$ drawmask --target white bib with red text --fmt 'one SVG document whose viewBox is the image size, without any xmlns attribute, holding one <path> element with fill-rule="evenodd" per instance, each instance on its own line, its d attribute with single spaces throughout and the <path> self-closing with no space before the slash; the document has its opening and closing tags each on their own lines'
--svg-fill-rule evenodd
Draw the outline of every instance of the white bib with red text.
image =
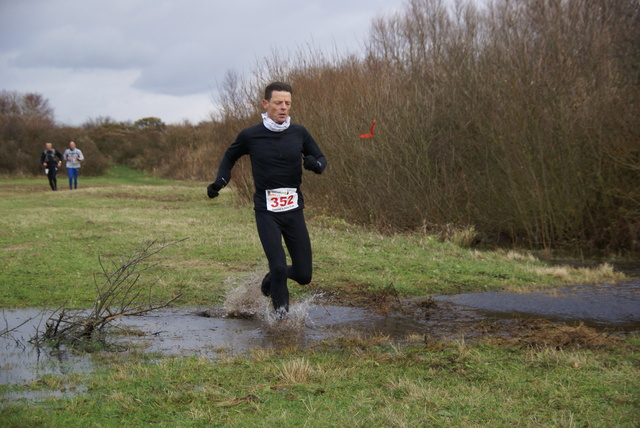
<svg viewBox="0 0 640 428">
<path fill-rule="evenodd" d="M 293 188 L 280 188 L 274 189 L 266 190 L 266 198 L 267 210 L 273 212 L 283 212 L 298 208 L 298 196 L 297 189 Z"/>
</svg>

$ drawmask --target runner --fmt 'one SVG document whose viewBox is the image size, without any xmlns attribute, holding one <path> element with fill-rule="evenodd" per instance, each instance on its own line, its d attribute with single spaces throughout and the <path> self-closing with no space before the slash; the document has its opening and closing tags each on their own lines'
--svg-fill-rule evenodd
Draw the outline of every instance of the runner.
<svg viewBox="0 0 640 428">
<path fill-rule="evenodd" d="M 40 161 L 45 168 L 45 172 L 48 178 L 50 186 L 53 191 L 57 191 L 57 179 L 56 177 L 58 169 L 61 166 L 63 157 L 61 153 L 56 149 L 54 149 L 52 143 L 48 142 L 45 145 L 45 150 L 42 152 Z M 59 159 L 56 163 L 56 157 Z"/>
<path fill-rule="evenodd" d="M 304 201 L 300 188 L 302 180 L 302 167 L 320 175 L 326 167 L 325 157 L 311 135 L 302 125 L 291 123 L 289 115 L 292 97 L 292 87 L 286 83 L 275 82 L 267 85 L 262 103 L 264 110 L 261 123 L 242 130 L 225 153 L 220 163 L 216 180 L 207 187 L 208 197 L 216 198 L 220 190 L 229 183 L 233 166 L 242 155 L 249 155 L 255 187 L 254 206 L 257 230 L 270 267 L 262 282 L 261 289 L 264 296 L 271 296 L 273 307 L 281 317 L 285 316 L 289 306 L 289 294 L 287 286 L 287 277 L 304 286 L 312 280 L 312 253 L 310 240 L 303 213 Z M 293 265 L 288 266 L 282 241 L 283 237 Z"/>
<path fill-rule="evenodd" d="M 77 189 L 78 177 L 81 164 L 84 158 L 82 151 L 76 148 L 76 145 L 74 141 L 69 142 L 69 148 L 65 150 L 64 155 L 63 155 L 66 160 L 66 165 L 69 181 L 69 186 L 70 190 Z"/>
</svg>

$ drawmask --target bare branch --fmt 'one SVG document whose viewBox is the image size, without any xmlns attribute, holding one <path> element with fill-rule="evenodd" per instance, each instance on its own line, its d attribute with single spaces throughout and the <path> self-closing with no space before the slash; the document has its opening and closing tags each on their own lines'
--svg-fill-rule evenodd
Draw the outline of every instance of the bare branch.
<svg viewBox="0 0 640 428">
<path fill-rule="evenodd" d="M 70 311 L 63 305 L 55 310 L 49 317 L 46 323 L 46 330 L 43 334 L 36 337 L 36 341 L 43 339 L 52 339 L 61 341 L 91 339 L 96 331 L 102 331 L 111 321 L 127 316 L 138 316 L 168 306 L 179 298 L 181 294 L 175 296 L 166 301 L 160 302 L 152 302 L 150 293 L 148 301 L 143 301 L 143 296 L 146 289 L 150 289 L 158 282 L 147 282 L 142 280 L 142 274 L 158 266 L 159 263 L 149 263 L 149 259 L 168 247 L 177 244 L 189 238 L 184 238 L 178 241 L 168 242 L 153 241 L 135 251 L 128 257 L 122 255 L 119 264 L 114 261 L 106 261 L 101 257 L 97 258 L 102 273 L 94 275 L 94 282 L 97 293 L 90 311 Z M 98 275 L 104 276 L 102 283 L 98 279 Z M 107 270 L 111 264 L 114 271 Z"/>
</svg>

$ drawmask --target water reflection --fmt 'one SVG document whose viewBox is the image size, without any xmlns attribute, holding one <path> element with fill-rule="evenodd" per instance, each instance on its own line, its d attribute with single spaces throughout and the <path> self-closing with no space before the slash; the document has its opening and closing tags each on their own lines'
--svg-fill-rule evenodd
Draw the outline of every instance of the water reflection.
<svg viewBox="0 0 640 428">
<path fill-rule="evenodd" d="M 196 355 L 214 358 L 224 355 L 242 353 L 257 346 L 269 348 L 290 346 L 307 347 L 341 334 L 357 332 L 363 335 L 382 334 L 394 337 L 403 337 L 409 334 L 424 332 L 425 323 L 405 315 L 383 316 L 361 308 L 314 305 L 303 303 L 305 307 L 305 321 L 300 327 L 292 328 L 290 324 L 272 325 L 259 316 L 248 319 L 225 317 L 222 308 L 207 309 L 177 308 L 160 310 L 144 316 L 122 318 L 114 322 L 107 338 L 108 342 L 117 344 L 122 349 L 139 348 L 149 353 L 159 353 L 163 355 Z M 34 309 L 4 310 L 5 323 L 10 326 L 17 325 L 27 320 L 32 319 L 7 336 L 0 337 L 0 384 L 11 385 L 26 383 L 47 374 L 58 375 L 73 372 L 87 372 L 94 368 L 90 355 L 36 348 L 29 341 L 43 325 L 43 315 Z"/>
<path fill-rule="evenodd" d="M 640 330 L 640 278 L 634 278 L 614 285 L 582 286 L 575 286 L 547 292 L 526 293 L 488 292 L 434 297 L 438 302 L 449 302 L 470 307 L 482 311 L 486 316 L 521 317 L 527 317 L 546 318 L 555 321 L 563 321 L 571 324 L 580 322 L 596 328 L 614 328 L 618 330 L 636 331 Z"/>
<path fill-rule="evenodd" d="M 304 321 L 295 328 L 287 328 L 286 324 L 271 324 L 258 315 L 248 319 L 225 317 L 226 311 L 221 308 L 177 308 L 161 310 L 145 316 L 123 318 L 114 323 L 114 328 L 107 341 L 118 344 L 122 349 L 134 347 L 164 355 L 194 355 L 215 358 L 225 355 L 242 353 L 256 347 L 274 348 L 291 346 L 309 347 L 344 334 L 370 335 L 381 334 L 400 341 L 410 335 L 439 338 L 463 336 L 469 338 L 486 334 L 514 334 L 517 324 L 513 321 L 525 317 L 546 318 L 571 323 L 583 322 L 601 329 L 635 331 L 640 331 L 640 278 L 633 278 L 626 282 L 615 285 L 572 287 L 549 293 L 524 294 L 489 292 L 437 297 L 419 301 L 404 302 L 400 311 L 384 314 L 362 308 L 331 306 L 303 302 Z M 59 375 L 74 372 L 88 372 L 95 368 L 90 356 L 61 351 L 39 350 L 28 342 L 44 324 L 44 315 L 35 309 L 3 310 L 5 326 L 15 326 L 27 320 L 31 320 L 8 335 L 0 336 L 0 385 L 14 385 L 27 383 L 48 374 Z"/>
</svg>

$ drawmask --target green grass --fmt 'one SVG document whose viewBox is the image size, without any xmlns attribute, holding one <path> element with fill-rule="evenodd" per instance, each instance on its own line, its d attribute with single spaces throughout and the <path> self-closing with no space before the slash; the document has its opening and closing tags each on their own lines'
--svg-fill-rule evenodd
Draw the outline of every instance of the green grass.
<svg viewBox="0 0 640 428">
<path fill-rule="evenodd" d="M 490 336 L 472 343 L 412 336 L 397 344 L 384 337 L 363 338 L 354 332 L 305 350 L 290 345 L 273 349 L 257 348 L 242 356 L 220 354 L 219 359 L 154 356 L 135 351 L 120 353 L 105 351 L 93 353 L 97 368 L 94 372 L 44 375 L 25 385 L 0 385 L 0 427 L 160 426 L 183 427 L 227 426 L 402 427 L 425 426 L 470 427 L 556 426 L 633 427 L 640 421 L 640 341 L 637 335 L 617 340 L 592 332 L 598 346 L 559 348 L 547 342 L 558 331 L 533 330 L 542 340 L 520 337 L 510 341 Z M 229 189 L 213 202 L 205 196 L 205 183 L 184 183 L 158 179 L 121 169 L 105 177 L 81 178 L 79 190 L 50 192 L 45 179 L 11 179 L 0 181 L 0 241 L 0 307 L 89 306 L 96 295 L 93 275 L 101 270 L 97 260 L 119 260 L 152 240 L 187 240 L 164 250 L 157 257 L 158 266 L 143 274 L 157 300 L 183 293 L 178 305 L 214 305 L 222 302 L 227 278 L 241 279 L 265 271 L 266 265 L 256 233 L 251 206 L 237 206 Z M 615 279 L 609 270 L 547 269 L 545 264 L 527 254 L 467 249 L 420 234 L 386 236 L 314 213 L 312 208 L 306 211 L 313 244 L 315 277 L 311 289 L 354 302 L 391 290 L 407 297 L 449 292 L 514 288 L 524 291 L 562 284 Z M 70 396 L 31 400 L 10 398 L 12 393 L 47 392 L 70 392 Z M 290 284 L 295 298 L 309 292 L 310 288 Z"/>
<path fill-rule="evenodd" d="M 55 306 L 66 302 L 74 307 L 85 307 L 91 303 L 95 294 L 94 274 L 100 273 L 99 258 L 115 261 L 154 240 L 165 241 L 187 240 L 162 252 L 157 258 L 158 268 L 147 273 L 145 280 L 156 282 L 154 293 L 162 299 L 182 293 L 179 304 L 220 304 L 224 291 L 227 277 L 240 277 L 266 271 L 266 262 L 255 229 L 252 207 L 237 205 L 230 190 L 225 190 L 215 201 L 206 198 L 205 183 L 188 183 L 162 180 L 120 167 L 104 177 L 81 177 L 79 190 L 50 192 L 45 177 L 25 179 L 5 179 L 0 184 L 0 208 L 4 214 L 0 220 L 0 258 L 3 268 L 0 274 L 0 307 Z M 404 296 L 423 296 L 428 294 L 500 289 L 507 287 L 518 287 L 522 290 L 561 284 L 585 282 L 580 270 L 574 268 L 561 277 L 542 270 L 544 264 L 534 258 L 515 258 L 504 251 L 479 251 L 467 249 L 420 234 L 386 236 L 319 215 L 309 208 L 307 214 L 314 252 L 314 280 L 309 287 L 291 286 L 294 297 L 312 291 L 330 292 L 346 299 L 392 288 Z"/>
<path fill-rule="evenodd" d="M 638 377 L 637 338 L 614 348 L 558 351 L 554 349 L 506 348 L 489 344 L 466 345 L 462 342 L 425 344 L 393 345 L 382 340 L 366 342 L 347 339 L 338 349 L 335 344 L 321 345 L 312 350 L 257 350 L 246 356 L 229 357 L 216 361 L 196 357 L 169 358 L 154 362 L 132 361 L 112 365 L 86 376 L 87 391 L 74 398 L 50 398 L 34 404 L 26 401 L 5 403 L 0 412 L 3 426 L 173 426 L 177 427 L 208 426 L 246 427 L 250 426 L 377 427 L 399 426 L 496 427 L 530 426 L 595 427 L 634 427 L 640 418 Z M 48 382 L 51 389 L 74 388 L 78 381 L 77 376 L 67 380 L 46 379 L 37 385 L 21 387 L 38 389 Z"/>
<path fill-rule="evenodd" d="M 148 274 L 148 281 L 160 280 L 155 289 L 161 298 L 184 292 L 184 304 L 218 301 L 225 278 L 235 271 L 248 269 L 262 262 L 252 223 L 251 210 L 233 207 L 231 195 L 226 193 L 216 202 L 209 201 L 202 185 L 172 182 L 142 177 L 129 177 L 125 179 L 83 178 L 77 191 L 48 191 L 43 180 L 19 183 L 4 181 L 0 187 L 2 212 L 7 214 L 0 220 L 2 247 L 0 255 L 4 268 L 0 274 L 0 307 L 56 305 L 68 300 L 80 307 L 90 303 L 95 293 L 94 274 L 100 272 L 99 257 L 108 260 L 117 260 L 152 240 L 171 241 L 189 238 L 177 246 L 166 250 L 158 256 L 159 267 Z"/>
</svg>

